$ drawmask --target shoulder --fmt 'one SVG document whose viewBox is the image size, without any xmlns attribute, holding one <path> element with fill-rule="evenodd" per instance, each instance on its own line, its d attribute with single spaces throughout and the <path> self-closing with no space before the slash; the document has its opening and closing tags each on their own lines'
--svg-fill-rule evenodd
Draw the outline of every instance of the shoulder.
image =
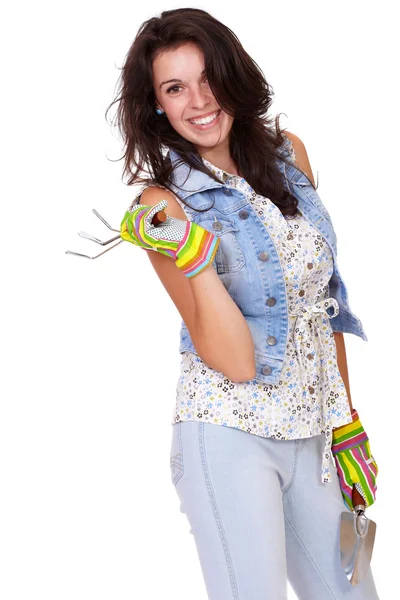
<svg viewBox="0 0 400 600">
<path fill-rule="evenodd" d="M 177 198 L 171 191 L 163 187 L 156 185 L 150 185 L 141 192 L 138 202 L 143 205 L 153 206 L 157 204 L 163 199 L 167 200 L 168 204 L 167 208 L 165 210 L 166 213 L 173 217 L 184 220 L 188 220 L 179 200 Z"/>
<path fill-rule="evenodd" d="M 293 159 L 296 165 L 308 178 L 312 184 L 315 189 L 315 184 L 311 167 L 305 146 L 301 139 L 293 133 L 284 130 L 284 133 L 291 143 L 294 153 Z"/>
</svg>

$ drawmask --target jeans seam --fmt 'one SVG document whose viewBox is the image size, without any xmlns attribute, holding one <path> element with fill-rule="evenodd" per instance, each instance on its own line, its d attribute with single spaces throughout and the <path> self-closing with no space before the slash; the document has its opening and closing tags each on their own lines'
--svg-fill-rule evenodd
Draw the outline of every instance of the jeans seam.
<svg viewBox="0 0 400 600">
<path fill-rule="evenodd" d="M 172 482 L 175 487 L 183 475 L 184 473 L 184 467 L 182 446 L 181 427 L 181 421 L 173 425 L 178 429 L 174 431 L 174 435 L 176 431 L 178 449 L 178 453 L 173 456 L 171 451 L 170 456 L 170 468 L 172 472 Z M 173 472 L 178 471 L 175 473 Z"/>
<path fill-rule="evenodd" d="M 232 560 L 230 554 L 229 548 L 218 509 L 208 470 L 206 459 L 204 437 L 204 423 L 198 423 L 199 441 L 199 446 L 202 465 L 206 484 L 214 515 L 220 535 L 220 538 L 222 543 L 229 574 L 233 596 L 232 600 L 239 600 L 238 589 L 234 574 Z"/>
<path fill-rule="evenodd" d="M 330 594 L 333 600 L 336 600 L 336 597 L 332 591 L 330 587 L 326 581 L 317 565 L 308 551 L 306 547 L 297 533 L 289 519 L 288 519 L 286 515 L 285 514 L 285 519 L 288 525 L 292 530 L 294 534 L 298 540 L 306 554 L 314 566 L 320 577 Z"/>
<path fill-rule="evenodd" d="M 304 440 L 296 440 L 296 445 L 294 451 L 294 459 L 291 478 L 289 482 L 282 490 L 282 494 L 286 493 L 292 485 L 294 481 L 296 473 L 297 465 L 297 459 L 298 453 L 302 448 L 304 445 Z"/>
</svg>

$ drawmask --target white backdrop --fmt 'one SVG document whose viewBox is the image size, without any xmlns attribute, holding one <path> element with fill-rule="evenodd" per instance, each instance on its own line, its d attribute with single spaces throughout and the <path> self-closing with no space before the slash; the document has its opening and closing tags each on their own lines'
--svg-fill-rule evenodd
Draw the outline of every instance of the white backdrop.
<svg viewBox="0 0 400 600">
<path fill-rule="evenodd" d="M 190 528 L 170 480 L 169 457 L 172 418 L 180 358 L 178 351 L 180 316 L 142 251 L 127 243 L 93 261 L 64 254 L 67 249 L 96 254 L 101 247 L 76 235 L 82 229 L 106 240 L 109 232 L 91 212 L 94 207 L 116 228 L 135 193 L 122 182 L 122 144 L 103 114 L 113 98 L 124 57 L 143 20 L 187 3 L 70 1 L 66 3 L 24 2 L 3 9 L 2 60 L 2 267 L 1 322 L 2 357 L 0 439 L 0 596 L 2 600 L 139 599 L 206 600 L 206 591 Z M 249 2 L 244 4 L 223 1 L 189 4 L 209 11 L 232 29 L 261 68 L 275 91 L 272 113 L 285 112 L 280 123 L 304 141 L 321 197 L 330 211 L 338 237 L 339 264 L 348 287 L 351 307 L 364 324 L 369 341 L 345 334 L 353 405 L 358 409 L 379 466 L 377 501 L 367 512 L 378 526 L 372 566 L 380 600 L 393 599 L 397 553 L 391 543 L 400 536 L 396 513 L 399 395 L 397 390 L 399 322 L 395 288 L 398 275 L 398 188 L 399 118 L 397 29 L 392 2 Z M 138 411 L 147 401 L 154 411 Z"/>
</svg>

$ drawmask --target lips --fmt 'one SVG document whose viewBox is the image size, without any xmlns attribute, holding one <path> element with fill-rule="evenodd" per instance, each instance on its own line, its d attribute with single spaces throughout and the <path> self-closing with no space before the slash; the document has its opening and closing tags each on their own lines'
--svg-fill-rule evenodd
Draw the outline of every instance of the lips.
<svg viewBox="0 0 400 600">
<path fill-rule="evenodd" d="M 218 116 L 221 111 L 221 109 L 219 109 L 215 111 L 209 113 L 204 116 L 194 117 L 190 119 L 187 120 L 190 122 L 191 122 L 195 120 L 203 119 L 211 116 L 214 115 Z"/>
</svg>

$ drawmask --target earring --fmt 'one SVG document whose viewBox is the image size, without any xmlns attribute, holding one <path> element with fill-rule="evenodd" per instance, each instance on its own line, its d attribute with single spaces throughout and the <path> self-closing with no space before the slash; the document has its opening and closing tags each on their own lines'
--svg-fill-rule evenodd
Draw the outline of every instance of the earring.
<svg viewBox="0 0 400 600">
<path fill-rule="evenodd" d="M 163 114 L 163 110 L 158 108 L 156 108 L 156 111 L 158 115 L 159 115 Z"/>
</svg>

